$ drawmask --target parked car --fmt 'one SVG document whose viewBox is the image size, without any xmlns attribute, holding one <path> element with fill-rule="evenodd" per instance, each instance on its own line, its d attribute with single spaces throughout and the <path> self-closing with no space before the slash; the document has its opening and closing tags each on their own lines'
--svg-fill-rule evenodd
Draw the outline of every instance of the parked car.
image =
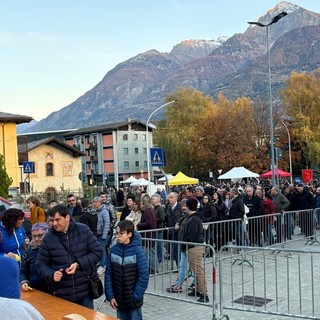
<svg viewBox="0 0 320 320">
<path fill-rule="evenodd" d="M 4 211 L 11 207 L 11 206 L 15 205 L 17 205 L 8 200 L 2 197 L 0 197 L 0 217 L 4 212 Z M 29 219 L 30 217 L 30 212 L 26 211 L 24 211 L 25 215 L 25 217 Z"/>
</svg>

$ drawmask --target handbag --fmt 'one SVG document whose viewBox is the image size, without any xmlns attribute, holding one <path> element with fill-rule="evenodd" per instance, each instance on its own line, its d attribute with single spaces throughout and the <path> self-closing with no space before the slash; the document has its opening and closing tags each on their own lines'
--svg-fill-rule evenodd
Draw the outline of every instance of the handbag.
<svg viewBox="0 0 320 320">
<path fill-rule="evenodd" d="M 97 272 L 96 272 L 91 275 L 87 275 L 86 277 L 88 282 L 90 296 L 94 299 L 97 299 L 103 295 L 103 286 L 102 281 L 101 281 Z"/>
<path fill-rule="evenodd" d="M 101 280 L 99 277 L 98 273 L 95 271 L 89 275 L 84 273 L 85 272 L 81 271 L 87 279 L 89 292 L 91 298 L 93 299 L 97 299 L 103 295 L 103 285 Z M 69 254 L 74 261 L 76 261 L 76 259 L 73 254 L 65 245 L 62 240 L 60 236 L 57 237 L 65 249 Z"/>
</svg>

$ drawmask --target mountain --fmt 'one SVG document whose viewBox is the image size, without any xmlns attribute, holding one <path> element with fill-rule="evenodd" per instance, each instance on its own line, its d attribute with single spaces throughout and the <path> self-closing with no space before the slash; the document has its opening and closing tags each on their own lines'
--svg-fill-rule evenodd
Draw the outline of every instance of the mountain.
<svg viewBox="0 0 320 320">
<path fill-rule="evenodd" d="M 30 128 L 39 122 L 35 120 L 30 121 L 32 122 L 27 123 L 23 123 L 19 124 L 16 126 L 16 130 L 17 134 L 19 134 L 25 132 Z"/>
<path fill-rule="evenodd" d="M 258 26 L 249 26 L 245 33 L 238 33 L 229 38 L 222 37 L 216 40 L 186 40 L 177 45 L 168 53 L 161 53 L 155 49 L 140 54 L 118 65 L 107 73 L 97 85 L 75 101 L 62 109 L 53 113 L 26 131 L 30 132 L 89 127 L 106 123 L 119 122 L 129 117 L 142 121 L 146 120 L 153 110 L 163 104 L 167 94 L 175 91 L 180 87 L 192 87 L 215 97 L 221 92 L 230 99 L 234 99 L 239 96 L 246 96 L 252 99 L 266 100 L 268 96 L 268 60 L 266 47 L 266 29 Z M 269 44 L 271 60 L 273 94 L 276 101 L 279 88 L 283 86 L 285 81 L 293 70 L 298 72 L 315 70 L 320 64 L 320 15 L 288 2 L 283 1 L 259 18 L 259 22 L 264 24 L 269 23 L 274 16 L 284 10 L 289 14 L 268 28 L 269 32 Z M 160 111 L 153 119 L 160 116 Z"/>
</svg>

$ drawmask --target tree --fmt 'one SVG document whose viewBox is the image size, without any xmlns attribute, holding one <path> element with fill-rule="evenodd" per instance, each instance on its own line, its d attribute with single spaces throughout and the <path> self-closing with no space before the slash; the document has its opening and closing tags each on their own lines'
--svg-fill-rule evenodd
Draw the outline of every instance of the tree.
<svg viewBox="0 0 320 320">
<path fill-rule="evenodd" d="M 218 100 L 214 107 L 214 112 L 211 113 L 202 125 L 198 126 L 197 130 L 198 134 L 204 137 L 199 149 L 193 149 L 192 157 L 197 159 L 197 163 L 203 163 L 206 168 L 215 171 L 222 168 L 228 170 L 235 166 L 245 166 L 252 170 L 258 169 L 264 158 L 259 159 L 257 151 L 257 138 L 254 119 L 253 115 L 254 111 L 252 106 L 247 98 L 238 98 L 233 102 L 229 100 L 223 95 L 219 93 Z"/>
<path fill-rule="evenodd" d="M 11 185 L 13 181 L 8 175 L 5 169 L 4 157 L 0 153 L 0 182 L 1 180 L 0 187 L 0 196 L 5 197 L 3 198 L 8 198 L 8 189 L 10 185 Z"/>
<path fill-rule="evenodd" d="M 286 87 L 281 92 L 285 112 L 289 116 L 291 123 L 293 134 L 300 143 L 303 154 L 307 161 L 308 165 L 320 163 L 320 115 L 319 111 L 320 107 L 320 68 L 311 74 L 292 72 L 289 78 L 286 82 Z"/>
<path fill-rule="evenodd" d="M 202 138 L 196 130 L 198 124 L 204 123 L 205 119 L 212 111 L 214 105 L 211 97 L 205 96 L 198 90 L 186 88 L 180 88 L 174 93 L 167 96 L 167 101 L 177 100 L 177 102 L 167 108 L 163 120 L 161 120 L 154 133 L 154 143 L 159 146 L 164 148 L 166 159 L 166 171 L 176 172 L 180 170 L 188 174 L 191 174 L 195 165 L 194 160 L 189 156 L 192 149 L 195 148 L 194 141 L 200 144 Z"/>
</svg>

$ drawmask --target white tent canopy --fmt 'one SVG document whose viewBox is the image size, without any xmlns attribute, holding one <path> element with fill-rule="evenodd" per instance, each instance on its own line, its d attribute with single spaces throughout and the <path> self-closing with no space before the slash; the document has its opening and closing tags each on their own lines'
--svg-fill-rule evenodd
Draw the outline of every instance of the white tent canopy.
<svg viewBox="0 0 320 320">
<path fill-rule="evenodd" d="M 166 181 L 166 177 L 168 181 L 172 179 L 173 178 L 175 177 L 171 174 L 166 174 L 166 175 L 159 179 L 158 180 L 158 181 L 165 182 Z"/>
<path fill-rule="evenodd" d="M 260 175 L 249 170 L 244 167 L 235 167 L 233 168 L 227 172 L 219 176 L 218 179 L 236 179 L 253 177 L 256 178 Z"/>
<path fill-rule="evenodd" d="M 144 179 L 145 178 L 142 178 L 138 179 L 138 180 L 131 183 L 130 186 L 144 186 L 148 185 L 148 180 Z"/>
<path fill-rule="evenodd" d="M 124 183 L 131 183 L 136 181 L 139 179 L 137 179 L 133 176 L 131 175 L 129 178 L 120 182 L 121 184 Z"/>
</svg>

